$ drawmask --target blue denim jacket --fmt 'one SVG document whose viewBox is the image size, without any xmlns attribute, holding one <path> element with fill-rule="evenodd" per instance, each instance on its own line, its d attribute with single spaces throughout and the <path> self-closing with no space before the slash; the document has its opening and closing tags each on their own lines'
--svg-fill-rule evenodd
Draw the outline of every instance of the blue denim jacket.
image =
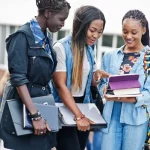
<svg viewBox="0 0 150 150">
<path fill-rule="evenodd" d="M 58 41 L 59 42 L 62 44 L 65 50 L 66 57 L 67 59 L 66 58 L 67 77 L 67 84 L 66 82 L 68 89 L 72 90 L 71 89 L 72 81 L 72 73 L 73 61 L 71 45 L 71 35 L 68 36 Z M 95 62 L 94 59 L 94 55 L 93 50 L 90 46 L 86 46 L 86 50 L 87 56 L 90 66 L 90 72 L 88 76 L 87 84 L 86 85 L 85 94 L 84 103 L 90 103 L 90 87 L 92 79 L 93 73 L 93 66 Z M 56 102 L 62 102 L 58 94 L 58 93 L 53 85 L 52 86 L 52 93 Z"/>
<path fill-rule="evenodd" d="M 150 112 L 150 76 L 148 76 L 146 81 L 144 84 L 145 79 L 145 75 L 143 66 L 144 64 L 144 62 L 143 61 L 145 52 L 150 48 L 149 46 L 145 46 L 143 50 L 141 50 L 139 59 L 138 60 L 134 65 L 130 73 L 131 74 L 135 73 L 140 75 L 139 77 L 139 81 L 141 85 L 141 87 L 140 89 L 143 95 L 142 97 L 137 97 L 137 102 L 135 103 L 122 103 L 122 107 L 120 117 L 120 121 L 121 123 L 125 123 L 131 125 L 139 125 L 145 123 L 147 120 L 146 109 L 142 108 L 141 106 L 144 104 L 148 106 L 147 110 Z M 107 72 L 113 75 L 118 74 L 124 56 L 123 51 L 124 46 L 122 46 L 122 47 L 116 50 L 107 52 L 104 55 L 102 62 L 102 69 Z M 111 118 L 114 101 L 107 101 L 104 108 L 103 112 L 103 116 L 106 121 L 108 126 L 106 129 L 102 129 L 102 131 L 107 133 L 109 129 L 109 126 Z M 108 79 L 103 79 L 99 86 L 99 89 L 102 96 L 103 94 L 103 89 L 106 84 L 108 81 Z"/>
</svg>

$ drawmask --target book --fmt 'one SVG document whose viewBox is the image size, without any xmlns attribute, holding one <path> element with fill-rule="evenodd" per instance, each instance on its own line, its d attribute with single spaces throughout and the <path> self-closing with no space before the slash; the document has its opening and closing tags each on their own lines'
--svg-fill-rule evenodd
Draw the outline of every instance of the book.
<svg viewBox="0 0 150 150">
<path fill-rule="evenodd" d="M 41 104 L 35 103 L 36 108 L 39 110 L 42 116 L 47 122 L 47 123 L 49 126 L 51 130 L 51 132 L 57 132 L 59 129 L 59 124 L 58 111 L 58 107 L 46 104 Z M 33 127 L 32 122 L 29 115 L 29 111 L 26 108 L 24 104 L 23 106 L 23 125 L 25 129 L 32 129 Z"/>
<path fill-rule="evenodd" d="M 108 82 L 108 86 L 106 94 L 106 96 L 111 97 L 133 97 L 142 96 L 141 91 L 140 93 L 140 88 L 141 86 L 138 80 L 139 76 L 138 74 L 125 74 L 123 75 L 114 75 L 110 76 Z"/>
<path fill-rule="evenodd" d="M 100 112 L 94 103 L 76 103 L 79 108 L 84 115 L 92 121 L 96 123 L 95 124 L 91 124 L 91 128 L 103 128 L 107 127 L 107 123 L 106 122 L 102 116 Z M 76 126 L 76 122 L 74 120 L 74 116 L 72 112 L 62 103 L 57 103 L 55 104 L 59 109 L 59 117 L 62 122 L 62 126 Z"/>
</svg>

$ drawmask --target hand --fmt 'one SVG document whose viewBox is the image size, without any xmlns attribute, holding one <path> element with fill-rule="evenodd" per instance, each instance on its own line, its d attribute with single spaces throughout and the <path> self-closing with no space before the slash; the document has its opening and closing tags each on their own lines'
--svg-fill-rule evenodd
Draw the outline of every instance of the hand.
<svg viewBox="0 0 150 150">
<path fill-rule="evenodd" d="M 82 118 L 81 120 L 76 121 L 77 127 L 79 131 L 85 131 L 90 130 L 90 124 L 96 124 L 94 122 L 89 119 L 85 117 L 86 118 Z"/>
<path fill-rule="evenodd" d="M 93 77 L 94 81 L 98 83 L 99 81 L 100 83 L 100 79 L 103 78 L 107 78 L 111 75 L 110 74 L 102 70 L 98 70 L 94 72 Z"/>
<path fill-rule="evenodd" d="M 109 78 L 110 75 L 112 75 L 102 70 L 98 70 L 94 73 L 98 74 L 98 76 L 100 76 L 102 78 Z"/>
<path fill-rule="evenodd" d="M 34 134 L 37 135 L 41 135 L 45 134 L 47 130 L 50 131 L 52 130 L 50 128 L 46 121 L 42 118 L 39 120 L 34 121 L 36 120 L 34 120 L 32 121 L 34 129 Z"/>
</svg>

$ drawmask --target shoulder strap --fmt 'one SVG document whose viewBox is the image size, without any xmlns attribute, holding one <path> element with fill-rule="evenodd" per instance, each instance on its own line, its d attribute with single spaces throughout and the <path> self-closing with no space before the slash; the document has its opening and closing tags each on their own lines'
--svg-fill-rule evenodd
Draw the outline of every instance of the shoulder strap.
<svg viewBox="0 0 150 150">
<path fill-rule="evenodd" d="M 147 78 L 149 74 L 150 76 L 150 50 L 147 50 L 144 57 L 144 70 L 146 77 L 145 81 Z"/>
</svg>

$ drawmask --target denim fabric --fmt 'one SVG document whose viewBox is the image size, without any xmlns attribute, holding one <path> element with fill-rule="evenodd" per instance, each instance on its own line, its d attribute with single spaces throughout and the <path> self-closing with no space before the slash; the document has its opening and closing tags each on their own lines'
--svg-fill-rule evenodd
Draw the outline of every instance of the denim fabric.
<svg viewBox="0 0 150 150">
<path fill-rule="evenodd" d="M 148 123 L 147 121 L 144 123 L 140 125 L 129 125 L 124 123 L 120 123 L 120 116 L 122 103 L 118 102 L 115 102 L 113 108 L 112 118 L 110 124 L 109 129 L 109 133 L 102 133 L 101 144 L 101 150 L 142 150 L 142 148 L 144 144 L 146 137 Z"/>
<path fill-rule="evenodd" d="M 67 76 L 67 84 L 66 82 L 68 89 L 71 89 L 72 81 L 72 73 L 73 61 L 71 45 L 71 35 L 68 36 L 64 38 L 59 41 L 63 46 L 65 50 L 66 58 L 67 58 L 66 60 Z M 89 46 L 86 46 L 86 50 L 87 56 L 90 66 L 90 71 L 87 82 L 85 91 L 85 95 L 83 103 L 90 103 L 90 88 L 92 79 L 93 71 L 93 65 L 95 64 L 94 57 L 93 49 Z M 54 86 L 52 84 L 52 93 L 56 102 L 62 102 Z"/>
<path fill-rule="evenodd" d="M 93 150 L 101 150 L 101 141 L 102 133 L 99 129 L 98 131 L 94 131 L 93 137 L 93 141 L 92 144 L 93 142 L 92 146 L 93 144 Z"/>
<path fill-rule="evenodd" d="M 147 122 L 146 109 L 142 108 L 141 106 L 144 104 L 148 106 L 148 110 L 150 114 L 150 76 L 148 76 L 146 81 L 144 84 L 145 76 L 144 69 L 143 64 L 144 66 L 143 60 L 145 52 L 150 49 L 150 47 L 149 46 L 145 46 L 143 50 L 141 50 L 139 59 L 138 60 L 133 66 L 130 72 L 130 74 L 137 73 L 135 74 L 139 74 L 139 81 L 141 85 L 141 86 L 140 90 L 143 95 L 142 97 L 136 97 L 137 103 L 122 103 L 122 106 L 120 112 L 119 121 L 120 123 L 124 123 L 130 125 L 141 125 Z M 119 72 L 120 66 L 122 62 L 124 55 L 123 50 L 124 46 L 122 46 L 122 47 L 116 50 L 105 53 L 102 62 L 102 69 L 107 72 L 113 75 L 118 74 Z M 111 117 L 114 103 L 114 101 L 107 101 L 104 108 L 103 112 L 103 116 L 107 123 L 107 128 L 101 130 L 104 132 L 108 134 L 110 123 L 112 121 Z M 108 80 L 109 79 L 103 79 L 99 86 L 99 90 L 101 94 L 102 96 L 103 94 L 103 89 L 106 84 L 107 84 Z"/>
</svg>

